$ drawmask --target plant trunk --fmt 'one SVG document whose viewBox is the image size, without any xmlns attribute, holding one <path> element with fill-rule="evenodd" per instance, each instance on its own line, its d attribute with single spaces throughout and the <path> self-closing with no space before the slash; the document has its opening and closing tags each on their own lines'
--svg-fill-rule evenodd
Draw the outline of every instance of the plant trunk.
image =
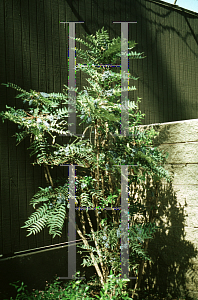
<svg viewBox="0 0 198 300">
<path fill-rule="evenodd" d="M 98 275 L 100 279 L 100 281 L 103 287 L 104 285 L 104 279 L 99 267 L 96 261 L 93 253 L 91 252 L 89 253 L 95 268 Z M 78 227 L 77 225 L 77 232 L 82 239 L 85 246 L 88 247 L 89 247 L 88 241 L 86 239 L 83 235 L 81 231 Z"/>
<path fill-rule="evenodd" d="M 44 164 L 44 170 L 45 178 L 47 182 L 47 183 L 53 187 L 53 183 L 51 175 L 49 171 L 49 170 L 48 166 Z"/>
</svg>

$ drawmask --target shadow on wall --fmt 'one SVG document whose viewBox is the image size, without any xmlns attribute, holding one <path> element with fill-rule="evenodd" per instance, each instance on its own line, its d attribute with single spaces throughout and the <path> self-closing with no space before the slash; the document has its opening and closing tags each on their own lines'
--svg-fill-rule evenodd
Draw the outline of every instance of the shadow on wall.
<svg viewBox="0 0 198 300">
<path fill-rule="evenodd" d="M 156 225 L 161 227 L 154 235 L 153 239 L 149 240 L 148 249 L 149 256 L 153 262 L 146 262 L 144 266 L 144 271 L 140 286 L 141 290 L 147 289 L 155 293 L 160 293 L 163 298 L 170 294 L 173 297 L 185 297 L 185 299 L 198 299 L 198 268 L 197 231 L 194 223 L 197 219 L 197 206 L 192 204 L 196 202 L 197 187 L 196 180 L 196 174 L 192 171 L 196 169 L 196 157 L 192 163 L 191 158 L 187 153 L 187 148 L 189 152 L 189 147 L 196 147 L 195 143 L 187 143 L 192 140 L 196 142 L 197 137 L 193 136 L 194 129 L 196 132 L 196 124 L 191 124 L 190 122 L 198 122 L 195 120 L 189 120 L 189 124 L 184 121 L 175 123 L 163 124 L 164 128 L 161 126 L 155 126 L 155 130 L 160 127 L 160 134 L 154 142 L 155 145 L 164 142 L 166 149 L 168 145 L 168 151 L 172 159 L 167 161 L 164 167 L 172 174 L 172 182 L 169 183 L 164 180 L 154 183 L 147 179 L 147 182 L 137 189 L 139 199 L 149 208 L 154 205 L 158 206 L 156 210 L 152 210 L 146 222 L 156 222 Z M 182 128 L 179 126 L 185 126 L 187 135 L 183 130 L 183 136 L 187 139 L 185 142 L 180 140 L 177 136 L 175 144 L 171 144 L 170 137 L 173 138 L 176 133 L 175 128 Z M 188 163 L 181 163 L 184 156 Z M 176 162 L 175 156 L 176 152 L 179 157 Z M 186 172 L 186 165 L 190 167 Z M 169 163 L 173 160 L 176 163 Z M 180 155 L 182 150 L 183 157 Z M 180 134 L 182 135 L 181 129 Z"/>
<path fill-rule="evenodd" d="M 184 208 L 180 204 L 178 205 L 177 199 L 171 182 L 164 188 L 161 182 L 158 187 L 159 207 L 157 212 L 156 210 L 156 224 L 163 227 L 155 234 L 155 237 L 149 242 L 148 253 L 154 263 L 146 262 L 145 273 L 143 277 L 141 286 L 142 290 L 146 286 L 150 289 L 154 288 L 154 291 L 162 293 L 162 296 L 166 296 L 168 293 L 173 297 L 184 297 L 187 299 L 192 299 L 193 291 L 196 291 L 194 285 L 195 285 L 196 273 L 198 269 L 196 270 L 195 265 L 189 261 L 197 256 L 198 252 L 193 243 L 185 239 L 185 215 Z M 187 281 L 191 281 L 192 286 L 191 297 L 190 292 L 187 287 Z M 188 279 L 186 278 L 188 273 Z"/>
</svg>

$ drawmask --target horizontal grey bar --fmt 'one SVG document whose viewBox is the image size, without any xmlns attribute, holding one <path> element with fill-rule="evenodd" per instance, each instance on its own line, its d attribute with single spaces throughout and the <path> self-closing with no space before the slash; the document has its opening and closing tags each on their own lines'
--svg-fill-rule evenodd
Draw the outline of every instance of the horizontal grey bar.
<svg viewBox="0 0 198 300">
<path fill-rule="evenodd" d="M 37 248 L 30 249 L 26 250 L 18 251 L 19 252 L 14 252 L 14 254 L 19 254 L 32 251 L 46 249 L 46 248 L 59 247 L 69 243 L 70 242 L 62 242 L 64 243 L 55 244 L 41 247 Z M 80 241 L 83 239 L 80 239 L 78 240 L 71 241 L 74 242 Z"/>
<path fill-rule="evenodd" d="M 114 23 L 137 23 L 137 21 L 133 22 L 123 21 L 117 21 L 119 22 L 115 21 L 117 22 L 111 22 Z"/>
<path fill-rule="evenodd" d="M 58 279 L 70 279 L 71 281 L 71 278 L 67 277 L 58 277 Z M 128 279 L 138 279 L 138 277 L 128 277 Z M 78 277 L 75 279 L 85 279 L 85 277 Z"/>
<path fill-rule="evenodd" d="M 94 208 L 96 207 L 92 208 L 82 207 L 78 207 L 74 209 L 77 210 L 121 210 L 121 207 L 117 207 L 109 208 L 111 207 L 101 208 L 103 207 L 99 208 Z"/>
<path fill-rule="evenodd" d="M 100 66 L 105 66 L 118 67 L 118 66 L 121 67 L 121 63 L 120 65 L 116 65 L 106 64 L 104 65 L 100 64 L 102 65 L 88 64 L 79 64 L 76 66 L 80 65 L 87 66 L 88 65 L 92 65 L 102 67 Z"/>
<path fill-rule="evenodd" d="M 14 255 L 3 258 L 4 259 L 10 258 L 11 257 L 15 257 L 28 254 L 33 254 L 37 252 L 49 250 L 52 250 L 52 248 L 56 249 L 70 246 L 71 243 L 73 245 L 83 243 L 83 240 L 81 239 L 78 240 L 74 240 L 69 242 L 65 242 L 57 244 L 45 246 L 37 248 L 36 248 L 14 252 Z M 86 238 L 89 240 L 90 240 L 90 238 Z M 0 255 L 0 257 L 1 257 L 4 255 Z M 2 259 L 0 258 L 0 259 L 1 261 Z M 76 243 L 77 242 L 79 243 Z"/>
</svg>

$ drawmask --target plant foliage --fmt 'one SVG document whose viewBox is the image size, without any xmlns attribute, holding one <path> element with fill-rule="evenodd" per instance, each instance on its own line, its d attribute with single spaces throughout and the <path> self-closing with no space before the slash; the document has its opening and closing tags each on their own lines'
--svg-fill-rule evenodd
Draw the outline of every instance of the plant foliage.
<svg viewBox="0 0 198 300">
<path fill-rule="evenodd" d="M 129 125 L 129 136 L 120 136 L 120 116 L 121 112 L 120 97 L 123 90 L 120 86 L 121 82 L 121 74 L 116 72 L 114 68 L 106 64 L 120 63 L 121 49 L 121 41 L 119 37 L 110 41 L 108 32 L 103 29 L 88 37 L 86 41 L 76 38 L 77 41 L 87 46 L 87 50 L 77 49 L 77 55 L 85 61 L 86 65 L 78 64 L 75 70 L 88 74 L 87 85 L 80 91 L 76 87 L 76 111 L 85 127 L 82 138 L 69 131 L 68 117 L 70 112 L 66 106 L 69 102 L 69 89 L 66 85 L 62 93 L 48 93 L 32 91 L 28 92 L 11 83 L 6 84 L 6 87 L 12 87 L 21 93 L 17 95 L 17 99 L 29 104 L 29 110 L 19 109 L 7 106 L 7 111 L 0 113 L 3 121 L 7 119 L 17 124 L 20 130 L 15 136 L 18 145 L 25 137 L 30 136 L 30 155 L 35 157 L 34 164 L 44 165 L 45 174 L 49 187 L 40 189 L 32 199 L 30 203 L 36 210 L 28 219 L 23 227 L 27 229 L 29 235 L 39 233 L 45 226 L 49 227 L 49 233 L 55 236 L 60 235 L 69 209 L 68 180 L 63 185 L 55 186 L 48 167 L 58 166 L 62 164 L 79 164 L 90 174 L 85 177 L 79 176 L 76 180 L 76 207 L 85 207 L 94 209 L 96 224 L 92 224 L 89 210 L 78 210 L 78 215 L 81 221 L 81 228 L 77 226 L 77 232 L 82 239 L 84 244 L 80 247 L 84 252 L 88 252 L 83 261 L 83 266 L 95 266 L 102 287 L 108 278 L 111 266 L 115 275 L 120 273 L 120 210 L 112 210 L 111 215 L 103 207 L 119 207 L 121 202 L 121 165 L 130 165 L 129 179 L 128 183 L 130 192 L 129 203 L 129 218 L 130 224 L 128 233 L 130 254 L 129 263 L 131 272 L 139 277 L 138 268 L 143 260 L 150 260 L 146 251 L 149 239 L 153 238 L 154 234 L 158 228 L 155 224 L 155 220 L 149 217 L 151 212 L 156 209 L 157 201 L 151 209 L 148 205 L 143 205 L 140 199 L 136 199 L 133 190 L 138 190 L 138 184 L 142 184 L 149 175 L 153 180 L 154 184 L 162 178 L 171 179 L 169 173 L 162 167 L 168 156 L 153 146 L 153 140 L 158 134 L 152 129 L 143 130 L 138 126 L 144 116 L 138 108 L 139 98 L 136 102 L 128 99 Z M 130 40 L 128 58 L 137 59 L 144 58 L 143 54 L 130 51 L 135 47 L 136 43 Z M 60 134 L 70 135 L 70 140 L 68 144 L 57 144 L 56 137 Z M 143 218 L 143 222 L 139 222 L 135 216 L 139 213 Z M 138 79 L 129 74 L 127 79 L 136 80 Z M 85 226 L 85 217 L 89 228 L 89 234 Z M 130 86 L 127 91 L 133 91 L 136 87 Z M 87 239 L 88 235 L 91 240 L 89 245 Z"/>
</svg>

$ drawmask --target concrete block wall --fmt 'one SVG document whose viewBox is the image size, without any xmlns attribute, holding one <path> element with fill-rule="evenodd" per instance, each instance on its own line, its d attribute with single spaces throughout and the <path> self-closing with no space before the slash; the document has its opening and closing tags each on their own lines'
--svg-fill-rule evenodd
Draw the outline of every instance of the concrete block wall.
<svg viewBox="0 0 198 300">
<path fill-rule="evenodd" d="M 171 184 L 164 180 L 159 184 L 158 191 L 158 201 L 159 207 L 156 213 L 156 224 L 163 226 L 153 239 L 149 243 L 148 251 L 153 259 L 153 263 L 145 263 L 145 271 L 142 286 L 149 285 L 160 291 L 166 290 L 176 297 L 191 297 L 187 299 L 198 299 L 198 203 L 198 119 L 188 120 L 158 124 L 141 125 L 140 128 L 144 129 L 152 127 L 159 132 L 159 136 L 154 139 L 154 143 L 159 149 L 169 153 L 169 156 L 164 167 L 171 173 L 173 180 Z"/>
</svg>

